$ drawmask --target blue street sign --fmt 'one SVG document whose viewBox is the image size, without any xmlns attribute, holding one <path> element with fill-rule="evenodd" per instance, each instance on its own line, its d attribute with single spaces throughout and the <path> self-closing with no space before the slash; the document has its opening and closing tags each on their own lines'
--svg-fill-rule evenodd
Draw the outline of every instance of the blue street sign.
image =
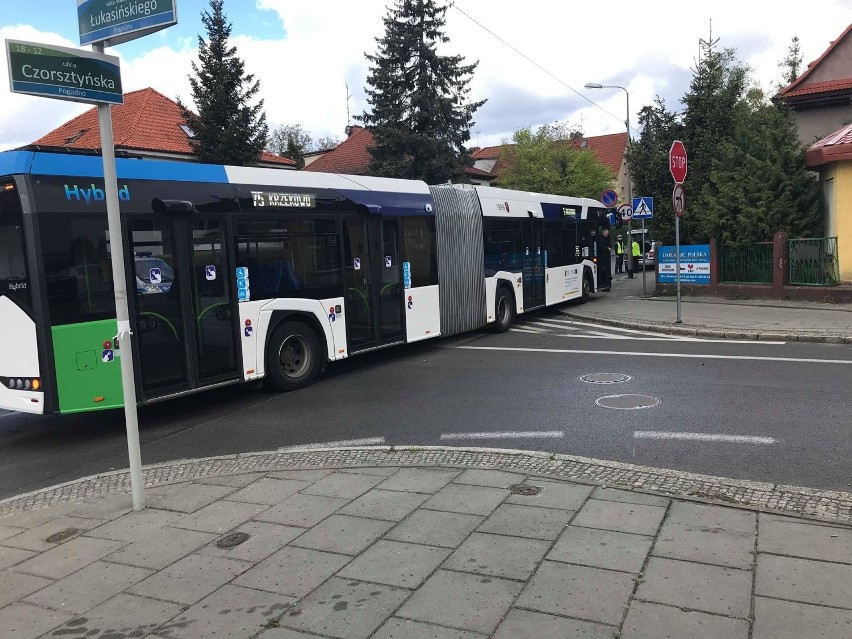
<svg viewBox="0 0 852 639">
<path fill-rule="evenodd" d="M 633 210 L 633 219 L 653 219 L 653 197 L 640 197 L 638 198 L 632 198 Z"/>
<path fill-rule="evenodd" d="M 602 193 L 601 200 L 605 207 L 609 208 L 615 206 L 617 201 L 617 195 L 615 191 L 611 189 L 607 189 Z"/>
</svg>

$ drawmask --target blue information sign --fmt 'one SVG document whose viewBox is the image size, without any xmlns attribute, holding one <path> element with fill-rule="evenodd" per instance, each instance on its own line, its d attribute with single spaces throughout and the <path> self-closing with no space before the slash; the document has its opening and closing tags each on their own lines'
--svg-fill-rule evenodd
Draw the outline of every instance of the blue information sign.
<svg viewBox="0 0 852 639">
<path fill-rule="evenodd" d="M 681 245 L 680 250 L 680 277 L 681 283 L 704 285 L 710 285 L 710 248 L 708 243 L 704 245 Z M 676 283 L 676 251 L 675 246 L 660 246 L 657 251 L 658 269 L 658 282 L 663 283 Z"/>
</svg>

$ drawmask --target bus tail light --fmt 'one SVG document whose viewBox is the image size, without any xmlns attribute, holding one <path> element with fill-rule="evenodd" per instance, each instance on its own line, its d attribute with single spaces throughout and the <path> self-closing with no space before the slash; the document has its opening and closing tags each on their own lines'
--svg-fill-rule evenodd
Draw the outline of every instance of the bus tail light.
<svg viewBox="0 0 852 639">
<path fill-rule="evenodd" d="M 38 391 L 42 391 L 42 386 L 39 378 L 13 377 L 0 377 L 0 383 L 5 387 L 11 390 Z"/>
</svg>

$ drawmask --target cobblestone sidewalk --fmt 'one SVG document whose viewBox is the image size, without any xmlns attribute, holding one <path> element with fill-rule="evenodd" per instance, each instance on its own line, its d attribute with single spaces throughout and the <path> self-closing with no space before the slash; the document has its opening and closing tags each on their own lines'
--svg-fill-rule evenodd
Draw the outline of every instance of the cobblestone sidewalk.
<svg viewBox="0 0 852 639">
<path fill-rule="evenodd" d="M 187 639 L 220 637 L 276 639 L 440 639 L 657 638 L 772 639 L 852 636 L 852 527 L 564 479 L 522 468 L 545 456 L 517 455 L 515 468 L 452 467 L 436 461 L 440 451 L 406 452 L 422 462 L 414 468 L 393 450 L 284 452 L 293 466 L 325 460 L 331 467 L 241 472 L 237 459 L 274 459 L 276 454 L 206 461 L 202 473 L 198 462 L 156 467 L 176 482 L 148 489 L 146 510 L 132 513 L 129 495 L 97 491 L 82 504 L 68 492 L 51 504 L 26 498 L 0 520 L 0 632 L 4 638 L 66 637 Z M 373 455 L 385 455 L 383 463 L 364 464 Z"/>
</svg>

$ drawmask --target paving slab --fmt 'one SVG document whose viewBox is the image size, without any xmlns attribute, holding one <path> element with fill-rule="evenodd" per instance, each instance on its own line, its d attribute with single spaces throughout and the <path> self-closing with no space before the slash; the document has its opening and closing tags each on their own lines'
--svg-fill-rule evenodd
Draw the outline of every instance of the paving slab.
<svg viewBox="0 0 852 639">
<path fill-rule="evenodd" d="M 348 556 L 288 546 L 270 556 L 234 580 L 234 584 L 250 588 L 254 588 L 293 597 L 303 597 L 339 570 L 352 559 Z"/>
<path fill-rule="evenodd" d="M 654 548 L 654 556 L 692 561 L 744 569 L 750 569 L 754 561 L 755 534 L 712 528 L 666 522 L 663 526 Z"/>
<path fill-rule="evenodd" d="M 265 630 L 258 636 L 258 639 L 317 639 L 317 635 L 313 634 L 309 634 L 289 628 L 278 627 Z"/>
<path fill-rule="evenodd" d="M 702 527 L 713 528 L 749 534 L 756 533 L 756 512 L 720 506 L 700 504 L 690 502 L 674 501 L 667 516 L 667 522 Z"/>
<path fill-rule="evenodd" d="M 617 631 L 616 627 L 579 620 L 565 618 L 529 610 L 514 608 L 509 613 L 493 635 L 493 639 L 613 639 Z"/>
<path fill-rule="evenodd" d="M 417 510 L 391 530 L 384 537 L 392 540 L 454 548 L 461 544 L 468 535 L 485 519 L 481 516 L 425 510 Z"/>
<path fill-rule="evenodd" d="M 13 570 L 55 579 L 60 579 L 104 557 L 124 545 L 124 542 L 82 537 L 77 537 L 57 547 L 42 553 L 15 566 Z"/>
<path fill-rule="evenodd" d="M 401 617 L 487 634 L 494 631 L 523 587 L 520 583 L 503 579 L 439 570 L 395 613 Z"/>
<path fill-rule="evenodd" d="M 264 504 L 245 503 L 226 500 L 210 504 L 173 522 L 173 527 L 213 533 L 218 535 L 228 531 L 267 510 L 270 507 Z"/>
<path fill-rule="evenodd" d="M 76 637 L 86 637 L 86 639 L 114 639 L 146 636 L 167 621 L 184 610 L 184 606 L 125 594 L 119 594 L 114 597 L 79 616 L 72 618 L 68 622 L 45 635 L 44 639 Z"/>
<path fill-rule="evenodd" d="M 73 615 L 52 610 L 47 610 L 23 603 L 17 603 L 0 609 L 0 626 L 3 630 L 4 638 L 15 639 L 34 639 L 71 619 Z"/>
<path fill-rule="evenodd" d="M 85 536 L 128 542 L 133 542 L 159 529 L 169 525 L 183 516 L 181 513 L 153 508 L 148 508 L 139 512 L 131 512 L 110 521 L 87 532 Z"/>
<path fill-rule="evenodd" d="M 128 590 L 129 593 L 161 599 L 189 605 L 194 604 L 250 568 L 251 564 L 235 560 L 191 554 L 160 571 Z"/>
<path fill-rule="evenodd" d="M 337 573 L 341 577 L 386 584 L 407 588 L 416 588 L 453 552 L 446 548 L 385 540 L 380 540 Z"/>
<path fill-rule="evenodd" d="M 405 517 L 425 502 L 429 498 L 428 494 L 373 489 L 359 497 L 338 511 L 342 514 L 392 521 L 399 521 Z"/>
<path fill-rule="evenodd" d="M 634 573 L 639 573 L 642 569 L 649 551 L 654 541 L 653 537 L 612 531 L 590 529 L 573 526 L 567 526 L 547 556 L 549 560 Z"/>
<path fill-rule="evenodd" d="M 666 513 L 665 508 L 655 506 L 590 499 L 577 514 L 571 525 L 645 535 L 656 535 L 659 525 Z"/>
<path fill-rule="evenodd" d="M 281 524 L 309 528 L 315 525 L 348 503 L 349 499 L 312 495 L 296 494 L 290 496 L 280 503 L 271 507 L 258 515 L 255 519 Z"/>
<path fill-rule="evenodd" d="M 214 476 L 195 479 L 193 483 L 224 486 L 239 487 L 244 487 L 254 482 L 264 476 L 264 473 L 246 473 L 242 474 Z"/>
<path fill-rule="evenodd" d="M 274 505 L 286 498 L 312 485 L 310 481 L 293 480 L 270 478 L 261 478 L 227 497 L 227 500 L 259 504 Z"/>
<path fill-rule="evenodd" d="M 25 532 L 25 528 L 6 525 L 0 525 L 0 542 L 7 538 L 15 536 L 23 532 Z"/>
<path fill-rule="evenodd" d="M 636 593 L 638 599 L 734 617 L 747 618 L 750 611 L 752 572 L 729 568 L 655 557 L 651 557 L 644 573 L 644 580 L 639 586 Z"/>
<path fill-rule="evenodd" d="M 303 490 L 303 494 L 319 495 L 349 499 L 353 499 L 363 494 L 386 479 L 382 476 L 335 472 L 319 480 Z"/>
<path fill-rule="evenodd" d="M 509 488 L 510 486 L 524 483 L 525 475 L 512 472 L 496 470 L 490 470 L 470 469 L 463 472 L 453 480 L 453 483 L 477 485 L 498 488 Z"/>
<path fill-rule="evenodd" d="M 196 551 L 200 554 L 236 559 L 256 563 L 266 558 L 286 545 L 291 541 L 305 532 L 304 528 L 294 527 L 256 521 L 248 521 L 230 532 L 241 532 L 249 535 L 249 539 L 242 543 L 231 548 L 220 548 L 215 545 L 216 538 Z"/>
<path fill-rule="evenodd" d="M 56 547 L 59 544 L 47 542 L 47 538 L 56 533 L 73 528 L 79 531 L 73 536 L 77 536 L 104 523 L 104 520 L 72 517 L 62 515 L 58 517 L 41 523 L 35 527 L 29 528 L 15 536 L 9 537 L 2 542 L 4 546 L 13 547 L 40 552 Z M 66 541 L 72 538 L 68 537 Z"/>
<path fill-rule="evenodd" d="M 510 493 L 505 489 L 487 487 L 472 485 L 451 484 L 445 486 L 424 503 L 423 507 L 429 509 L 478 515 L 490 515 Z"/>
<path fill-rule="evenodd" d="M 0 570 L 4 570 L 32 557 L 36 556 L 37 552 L 26 550 L 0 546 Z"/>
<path fill-rule="evenodd" d="M 297 538 L 289 545 L 349 555 L 355 555 L 363 551 L 392 527 L 393 522 L 342 515 L 332 515 Z"/>
<path fill-rule="evenodd" d="M 473 533 L 441 566 L 447 569 L 518 580 L 527 580 L 533 573 L 551 545 L 549 541 L 480 533 Z"/>
<path fill-rule="evenodd" d="M 8 525 L 26 529 L 34 528 L 46 523 L 50 522 L 73 511 L 81 505 L 74 503 L 59 503 L 51 506 L 35 509 L 15 515 L 14 518 L 0 518 L 0 524 Z"/>
<path fill-rule="evenodd" d="M 544 561 L 522 593 L 515 605 L 520 608 L 525 608 L 558 615 L 574 617 L 611 625 L 620 624 L 626 607 L 634 587 L 634 575 L 595 568 Z"/>
<path fill-rule="evenodd" d="M 192 513 L 236 491 L 236 487 L 228 486 L 222 486 L 192 483 L 182 483 L 152 488 L 146 491 L 146 506 L 152 508 L 176 511 L 186 513 Z"/>
<path fill-rule="evenodd" d="M 54 580 L 49 579 L 26 574 L 16 573 L 5 570 L 0 572 L 0 608 L 6 606 L 23 598 L 30 594 L 38 591 L 53 584 Z"/>
<path fill-rule="evenodd" d="M 575 511 L 579 509 L 592 491 L 594 487 L 560 482 L 542 480 L 535 478 L 529 478 L 523 483 L 542 489 L 537 495 L 529 496 L 512 494 L 506 501 L 513 504 L 544 507 Z"/>
<path fill-rule="evenodd" d="M 760 514 L 760 534 L 758 538 L 758 551 L 820 560 L 852 563 L 852 529 L 817 525 L 786 517 L 780 517 Z"/>
<path fill-rule="evenodd" d="M 608 501 L 613 501 L 654 506 L 667 507 L 671 500 L 664 497 L 626 490 L 616 489 L 605 487 L 596 487 L 590 496 L 594 499 Z"/>
<path fill-rule="evenodd" d="M 213 534 L 196 531 L 165 527 L 104 557 L 104 560 L 113 562 L 158 570 L 162 569 L 184 557 L 216 538 Z"/>
<path fill-rule="evenodd" d="M 852 609 L 852 565 L 770 555 L 759 553 L 758 558 L 754 594 L 820 605 L 826 605 Z"/>
<path fill-rule="evenodd" d="M 462 471 L 413 468 L 402 468 L 379 485 L 380 489 L 426 493 L 434 494 L 460 474 Z"/>
<path fill-rule="evenodd" d="M 296 470 L 278 471 L 267 473 L 265 476 L 272 478 L 293 480 L 310 482 L 312 483 L 319 480 L 335 471 L 332 469 L 307 469 L 303 470 Z"/>
<path fill-rule="evenodd" d="M 510 504 L 503 504 L 477 529 L 482 532 L 554 541 L 568 524 L 574 515 L 574 511 Z"/>
<path fill-rule="evenodd" d="M 742 619 L 738 619 L 640 601 L 635 601 L 631 605 L 626 618 L 621 635 L 623 639 L 749 639 L 749 621 Z"/>
<path fill-rule="evenodd" d="M 231 585 L 225 585 L 197 603 L 158 630 L 157 635 L 175 639 L 224 639 L 250 637 L 259 632 L 268 621 L 279 616 L 297 600 L 285 596 Z"/>
<path fill-rule="evenodd" d="M 151 575 L 152 571 L 141 568 L 108 563 L 103 561 L 99 561 L 27 597 L 24 601 L 45 607 L 79 615 L 84 613 Z"/>
<path fill-rule="evenodd" d="M 409 590 L 390 586 L 334 577 L 303 599 L 281 618 L 281 625 L 298 629 L 321 633 L 326 636 L 344 639 L 366 639 L 388 618 L 410 594 Z"/>
<path fill-rule="evenodd" d="M 484 635 L 456 629 L 452 629 L 425 623 L 396 618 L 390 618 L 371 639 L 483 639 Z M 281 639 L 290 639 L 283 636 Z"/>
<path fill-rule="evenodd" d="M 830 639 L 852 637 L 852 611 L 773 599 L 757 596 L 755 600 L 754 611 L 755 618 L 752 639 Z"/>
<path fill-rule="evenodd" d="M 128 513 L 132 512 L 132 495 L 128 493 L 122 493 L 115 495 L 109 495 L 105 497 L 92 498 L 81 504 L 69 512 L 69 516 L 76 517 L 98 519 L 109 521 L 113 520 Z"/>
<path fill-rule="evenodd" d="M 397 467 L 343 467 L 345 468 L 340 468 L 335 471 L 336 472 L 371 475 L 388 477 L 396 473 L 400 469 Z"/>
</svg>

